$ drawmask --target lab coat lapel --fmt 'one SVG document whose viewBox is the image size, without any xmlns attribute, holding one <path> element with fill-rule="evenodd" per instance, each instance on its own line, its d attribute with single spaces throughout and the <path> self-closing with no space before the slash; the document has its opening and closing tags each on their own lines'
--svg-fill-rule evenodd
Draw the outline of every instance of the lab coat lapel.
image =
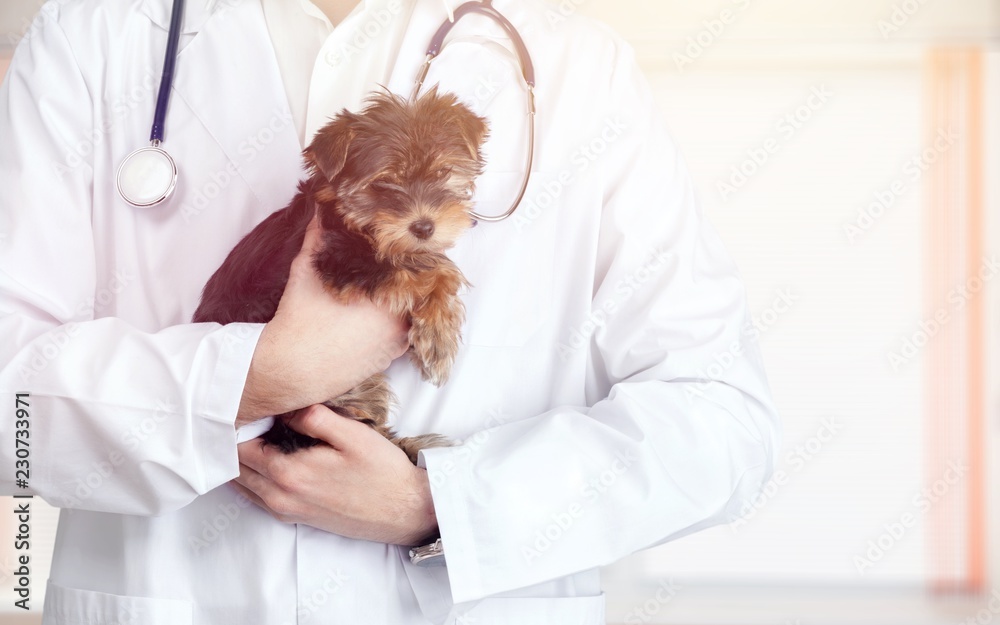
<svg viewBox="0 0 1000 625">
<path fill-rule="evenodd" d="M 279 207 L 288 200 L 288 190 L 275 180 L 296 179 L 301 176 L 301 150 L 260 3 L 255 0 L 217 0 L 209 13 L 203 0 L 189 0 L 193 13 L 186 16 L 185 31 L 196 33 L 189 41 L 182 39 L 174 84 L 175 102 L 185 104 L 220 146 L 239 174 L 265 208 Z M 162 14 L 170 2 L 146 0 L 147 14 L 159 25 L 169 24 L 169 15 Z"/>
<path fill-rule="evenodd" d="M 446 6 L 439 0 L 416 0 L 416 5 L 412 13 L 387 87 L 390 91 L 407 97 L 411 94 L 418 71 L 425 59 L 428 45 L 434 33 L 448 17 Z M 444 0 L 452 7 L 458 6 L 461 2 L 457 0 Z"/>
<path fill-rule="evenodd" d="M 216 4 L 214 0 L 207 2 L 203 0 L 188 0 L 185 4 L 183 27 L 181 33 L 186 34 L 196 34 L 204 24 L 211 16 Z M 152 22 L 165 30 L 169 29 L 173 5 L 172 0 L 145 0 L 142 4 L 141 10 Z"/>
<path fill-rule="evenodd" d="M 391 92 L 409 97 L 412 92 L 418 71 L 426 58 L 426 52 L 431 39 L 437 30 L 449 17 L 449 7 L 452 11 L 469 0 L 416 0 L 416 5 L 399 51 L 390 80 L 387 86 Z M 494 0 L 493 5 L 510 19 L 515 19 L 506 10 L 508 3 L 504 0 Z"/>
</svg>

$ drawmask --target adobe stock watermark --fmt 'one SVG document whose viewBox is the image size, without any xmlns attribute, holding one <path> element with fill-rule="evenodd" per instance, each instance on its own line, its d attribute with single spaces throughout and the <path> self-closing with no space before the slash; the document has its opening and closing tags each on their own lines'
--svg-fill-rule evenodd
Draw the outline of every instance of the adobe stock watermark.
<svg viewBox="0 0 1000 625">
<path fill-rule="evenodd" d="M 736 9 L 724 8 L 713 18 L 702 20 L 702 29 L 694 35 L 686 37 L 686 45 L 682 52 L 674 52 L 672 56 L 676 68 L 682 72 L 699 58 L 724 35 L 729 26 L 735 23 L 739 15 L 748 9 L 751 4 L 751 0 L 731 0 Z"/>
<path fill-rule="evenodd" d="M 89 135 L 84 137 L 66 149 L 63 160 L 52 164 L 55 175 L 61 181 L 68 174 L 84 163 L 107 138 L 116 127 L 142 105 L 152 99 L 153 91 L 158 88 L 159 80 L 151 70 L 144 75 L 139 84 L 135 85 L 127 92 L 119 96 L 111 106 L 110 115 L 99 125 L 92 128 Z"/>
<path fill-rule="evenodd" d="M 241 493 L 237 493 L 235 503 L 223 503 L 218 505 L 210 518 L 203 519 L 199 534 L 188 536 L 188 546 L 196 554 L 200 554 L 209 547 L 227 530 L 232 526 L 241 515 L 244 510 L 252 506 L 252 502 Z"/>
<path fill-rule="evenodd" d="M 873 192 L 873 201 L 858 210 L 856 218 L 843 224 L 843 230 L 849 244 L 853 245 L 862 236 L 871 230 L 877 221 L 882 218 L 901 196 L 918 183 L 927 171 L 946 153 L 954 146 L 960 136 L 954 130 L 939 129 L 933 142 L 919 153 L 906 161 L 899 176 L 883 188 Z"/>
<path fill-rule="evenodd" d="M 566 190 L 570 187 L 598 161 L 625 132 L 629 128 L 620 117 L 609 117 L 604 120 L 603 128 L 588 141 L 579 145 L 569 158 L 569 165 L 560 171 L 556 177 L 548 182 L 531 197 L 526 197 L 513 216 L 516 231 L 521 232 L 538 218 L 544 210 L 556 203 Z"/>
<path fill-rule="evenodd" d="M 77 477 L 72 485 L 72 493 L 57 496 L 61 507 L 79 508 L 83 502 L 89 499 L 124 465 L 131 460 L 121 449 L 112 449 L 103 459 L 92 463 L 83 475 Z M 179 411 L 178 406 L 169 400 L 158 399 L 152 413 L 132 425 L 123 432 L 119 440 L 122 449 L 132 452 L 136 451 L 143 443 L 151 437 L 163 422 L 176 417 Z"/>
<path fill-rule="evenodd" d="M 348 63 L 361 54 L 363 49 L 379 39 L 384 33 L 393 20 L 398 18 L 403 8 L 402 0 L 391 0 L 385 7 L 377 10 L 363 23 L 356 26 L 352 37 L 341 41 L 332 49 L 326 52 L 324 57 L 328 65 L 336 67 L 344 63 Z"/>
<path fill-rule="evenodd" d="M 910 20 L 914 16 L 927 4 L 929 0 L 903 0 L 892 5 L 892 11 L 888 17 L 878 20 L 876 25 L 883 40 L 889 40 L 890 37 L 901 30 Z"/>
<path fill-rule="evenodd" d="M 955 314 L 963 310 L 968 302 L 979 295 L 990 281 L 1000 273 L 1000 262 L 995 255 L 988 258 L 984 257 L 977 273 L 967 278 L 963 283 L 956 286 L 947 293 L 944 304 L 937 308 L 931 316 L 920 321 L 917 328 L 900 340 L 898 349 L 888 351 L 887 356 L 888 363 L 895 373 L 911 362 L 919 355 L 920 351 L 930 343 L 953 318 Z"/>
<path fill-rule="evenodd" d="M 333 596 L 341 591 L 352 579 L 340 568 L 332 569 L 327 569 L 325 577 L 316 584 L 315 588 L 299 597 L 297 608 L 297 621 L 293 623 L 289 621 L 283 621 L 280 625 L 300 625 L 306 622 L 320 610 Z"/>
<path fill-rule="evenodd" d="M 553 1 L 549 6 L 552 8 L 546 8 L 545 12 L 546 18 L 550 27 L 555 27 L 564 23 L 584 6 L 592 0 L 560 0 L 557 5 Z"/>
<path fill-rule="evenodd" d="M 698 369 L 697 374 L 699 381 L 685 384 L 685 393 L 688 399 L 692 400 L 696 397 L 704 397 L 704 392 L 721 379 L 723 375 L 735 365 L 738 359 L 743 353 L 744 348 L 742 340 L 736 339 L 726 349 L 713 355 L 712 362 Z M 741 327 L 741 336 L 751 341 L 756 341 L 777 324 L 781 317 L 788 313 L 801 297 L 789 287 L 778 289 L 777 294 L 771 305 L 755 315 Z"/>
<path fill-rule="evenodd" d="M 237 149 L 243 163 L 230 161 L 221 169 L 210 174 L 209 179 L 190 195 L 188 200 L 181 205 L 180 211 L 185 223 L 190 224 L 193 219 L 200 215 L 228 188 L 231 183 L 243 173 L 243 165 L 251 163 L 275 141 L 277 135 L 293 123 L 292 113 L 288 109 L 277 108 L 265 125 L 247 136 Z"/>
<path fill-rule="evenodd" d="M 510 78 L 514 76 L 514 69 L 508 65 L 501 74 L 491 73 L 487 75 L 480 76 L 475 88 L 472 90 L 472 110 L 485 110 L 488 105 L 493 101 L 500 92 L 505 84 L 509 84 Z"/>
<path fill-rule="evenodd" d="M 22 42 L 27 40 L 38 32 L 42 27 L 45 21 L 57 17 L 58 11 L 56 3 L 52 3 L 41 0 L 34 1 L 35 9 L 35 14 L 32 18 L 24 17 L 26 11 L 22 10 L 22 16 L 20 19 L 20 28 L 6 33 L 6 44 L 9 48 L 14 49 Z"/>
<path fill-rule="evenodd" d="M 970 467 L 962 461 L 955 460 L 950 462 L 943 475 L 931 484 L 920 489 L 911 499 L 911 508 L 892 521 L 883 525 L 883 531 L 875 540 L 869 540 L 864 551 L 855 555 L 853 562 L 858 573 L 863 575 L 885 557 L 929 511 L 951 492 L 953 488 L 967 476 Z"/>
<path fill-rule="evenodd" d="M 558 343 L 556 348 L 562 362 L 567 362 L 574 352 L 587 345 L 595 332 L 606 325 L 609 321 L 631 297 L 653 279 L 654 275 L 666 267 L 670 256 L 656 248 L 646 253 L 644 262 L 636 269 L 617 282 L 612 294 L 606 297 L 599 305 L 595 305 L 588 317 L 577 327 L 572 329 L 567 341 Z"/>
<path fill-rule="evenodd" d="M 641 604 L 628 611 L 623 618 L 623 622 L 627 625 L 640 625 L 651 622 L 656 616 L 668 606 L 678 593 L 680 587 L 672 579 L 660 582 L 652 596 Z"/>
<path fill-rule="evenodd" d="M 990 625 L 996 621 L 1000 615 L 1000 590 L 994 588 L 988 598 L 988 603 L 981 609 L 956 625 Z"/>
<path fill-rule="evenodd" d="M 783 145 L 791 141 L 796 135 L 817 113 L 823 109 L 835 94 L 822 85 L 812 87 L 809 94 L 800 105 L 780 117 L 775 124 L 774 133 L 759 144 L 746 150 L 746 157 L 739 163 L 731 167 L 728 178 L 717 181 L 716 188 L 721 198 L 725 202 L 734 194 L 748 183 L 781 149 Z"/>
<path fill-rule="evenodd" d="M 473 435 L 467 438 L 459 445 L 451 448 L 454 453 L 437 467 L 433 473 L 429 473 L 428 477 L 432 487 L 439 488 L 443 486 L 458 469 L 460 464 L 468 462 L 493 436 L 495 428 L 510 422 L 511 417 L 504 412 L 502 407 L 498 406 L 488 411 L 488 417 L 483 427 Z"/>
<path fill-rule="evenodd" d="M 759 492 L 744 500 L 737 519 L 728 525 L 734 534 L 748 524 L 791 480 L 793 476 L 801 472 L 806 465 L 822 453 L 844 427 L 836 417 L 824 417 L 814 435 L 799 443 L 785 455 L 784 463 L 788 468 L 776 469 L 770 479 Z"/>
<path fill-rule="evenodd" d="M 464 612 L 458 615 L 457 615 L 453 625 L 476 625 L 478 622 L 478 618 L 469 614 L 468 612 Z"/>
<path fill-rule="evenodd" d="M 17 370 L 23 384 L 27 384 L 32 379 L 47 368 L 72 342 L 81 333 L 80 324 L 76 322 L 70 322 L 56 328 L 45 335 L 43 339 L 34 343 L 31 349 L 31 356 L 28 362 L 20 364 Z M 107 285 L 97 290 L 94 295 L 84 299 L 76 309 L 76 316 L 87 317 L 92 315 L 96 305 L 107 306 L 137 278 L 123 268 L 116 269 Z"/>
<path fill-rule="evenodd" d="M 527 565 L 531 565 L 569 532 L 586 513 L 586 507 L 595 503 L 608 493 L 639 459 L 630 449 L 626 451 L 618 451 L 609 466 L 596 477 L 591 478 L 580 490 L 579 499 L 571 503 L 562 511 L 553 512 L 544 526 L 536 531 L 530 545 L 521 546 L 521 552 Z"/>
</svg>

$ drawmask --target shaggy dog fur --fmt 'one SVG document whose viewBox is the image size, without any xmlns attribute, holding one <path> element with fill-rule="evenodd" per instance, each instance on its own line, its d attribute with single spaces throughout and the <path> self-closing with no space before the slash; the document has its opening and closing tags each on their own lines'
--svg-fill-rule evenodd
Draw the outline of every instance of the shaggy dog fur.
<svg viewBox="0 0 1000 625">
<path fill-rule="evenodd" d="M 385 92 L 371 97 L 365 109 L 356 115 L 345 110 L 319 131 L 303 154 L 310 173 L 289 206 L 270 215 L 238 244 L 207 283 L 193 322 L 268 322 L 274 315 L 289 275 L 291 263 L 301 249 L 307 224 L 317 212 L 323 229 L 322 247 L 312 262 L 331 293 L 345 301 L 360 295 L 411 322 L 409 356 L 426 380 L 441 386 L 447 379 L 459 346 L 465 311 L 457 292 L 468 282 L 444 253 L 474 223 L 469 214 L 475 179 L 483 169 L 482 145 L 488 134 L 486 123 L 451 95 L 431 90 L 413 102 Z M 437 435 L 401 439 L 386 425 L 393 397 L 383 375 L 376 375 L 326 405 L 340 414 L 368 423 L 402 448 L 415 463 L 418 449 L 446 443 Z M 264 439 L 288 452 L 320 442 L 292 431 L 280 418 Z"/>
</svg>

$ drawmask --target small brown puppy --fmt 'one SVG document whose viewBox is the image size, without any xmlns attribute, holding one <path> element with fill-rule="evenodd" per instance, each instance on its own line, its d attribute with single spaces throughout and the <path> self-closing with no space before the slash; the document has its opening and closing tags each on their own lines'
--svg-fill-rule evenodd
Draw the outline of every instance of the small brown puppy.
<svg viewBox="0 0 1000 625">
<path fill-rule="evenodd" d="M 473 223 L 469 213 L 475 180 L 484 167 L 481 149 L 488 133 L 486 122 L 449 94 L 440 94 L 434 89 L 412 102 L 386 92 L 374 95 L 360 114 L 344 111 L 318 132 L 303 155 L 310 174 L 289 206 L 272 214 L 239 242 L 206 285 L 193 322 L 268 322 L 274 315 L 289 275 L 291 262 L 301 249 L 307 224 L 317 212 L 323 229 L 323 245 L 312 262 L 331 292 L 345 301 L 363 295 L 395 314 L 410 320 L 410 357 L 425 379 L 439 386 L 447 380 L 459 346 L 464 307 L 456 293 L 467 283 L 458 268 L 444 254 Z M 444 438 L 434 435 L 399 439 L 386 423 L 393 397 L 383 375 L 376 375 L 326 405 L 341 414 L 369 424 L 402 448 L 415 463 L 420 448 L 444 444 Z M 280 417 L 263 439 L 289 452 L 320 442 L 292 431 Z"/>
</svg>

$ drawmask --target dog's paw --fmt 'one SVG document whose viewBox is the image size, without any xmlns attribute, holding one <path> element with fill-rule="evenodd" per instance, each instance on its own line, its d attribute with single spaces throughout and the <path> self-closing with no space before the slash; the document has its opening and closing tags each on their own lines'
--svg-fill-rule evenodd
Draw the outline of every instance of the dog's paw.
<svg viewBox="0 0 1000 625">
<path fill-rule="evenodd" d="M 323 404 L 342 415 L 368 424 L 377 428 L 387 425 L 390 411 L 395 399 L 384 374 L 376 374 L 345 393 Z"/>
<path fill-rule="evenodd" d="M 464 321 L 464 306 L 455 291 L 459 285 L 457 279 L 442 282 L 439 287 L 412 315 L 409 337 L 411 348 L 410 357 L 421 372 L 423 379 L 439 386 L 443 385 L 448 379 L 460 346 L 461 328 Z"/>
<path fill-rule="evenodd" d="M 409 337 L 411 346 L 410 357 L 421 373 L 423 379 L 437 386 L 442 386 L 448 379 L 458 351 L 459 344 L 457 335 L 445 331 L 422 320 L 414 319 L 411 328 Z"/>
<path fill-rule="evenodd" d="M 390 439 L 393 443 L 405 452 L 412 463 L 416 465 L 418 461 L 418 452 L 422 449 L 449 446 L 453 445 L 454 441 L 442 435 L 436 434 L 428 434 L 414 437 L 398 438 Z"/>
</svg>

